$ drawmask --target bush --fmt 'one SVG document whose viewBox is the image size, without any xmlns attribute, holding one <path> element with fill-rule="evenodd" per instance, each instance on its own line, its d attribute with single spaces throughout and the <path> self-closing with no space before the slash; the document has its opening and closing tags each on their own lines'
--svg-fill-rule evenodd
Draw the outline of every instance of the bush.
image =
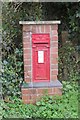
<svg viewBox="0 0 80 120">
<path fill-rule="evenodd" d="M 0 120 L 2 119 L 5 114 L 5 109 L 4 111 L 5 105 L 5 104 L 3 100 L 0 100 Z"/>
<path fill-rule="evenodd" d="M 42 7 L 41 3 L 34 3 L 16 2 L 4 2 L 2 8 L 2 28 L 3 26 L 2 34 L 3 32 L 2 37 L 3 41 L 2 46 L 2 53 L 3 67 L 4 71 L 2 76 L 1 78 L 3 82 L 3 95 L 4 97 L 7 96 L 8 100 L 10 96 L 14 96 L 15 95 L 20 96 L 20 86 L 23 80 L 23 67 L 22 46 L 22 26 L 19 25 L 19 21 L 24 20 L 30 21 L 37 20 L 41 20 L 42 18 Z"/>
<path fill-rule="evenodd" d="M 47 96 L 49 95 L 44 96 L 41 100 L 36 103 L 36 105 L 28 104 L 26 104 L 26 105 L 22 103 L 22 101 L 18 98 L 14 97 L 9 101 L 11 102 L 5 103 L 6 107 L 5 108 L 5 112 L 3 117 L 6 118 L 78 118 L 78 85 L 73 82 L 72 84 L 69 82 L 65 82 L 64 80 L 63 85 L 63 95 L 61 96 Z"/>
<path fill-rule="evenodd" d="M 6 60 L 3 60 L 3 73 L 1 77 L 2 82 L 3 96 L 4 97 L 9 99 L 9 97 L 14 96 L 15 96 L 15 95 L 19 97 L 21 95 L 20 92 L 20 87 L 23 80 L 23 69 L 22 54 L 22 50 L 21 49 L 17 49 L 16 47 L 15 53 L 10 55 L 9 54 Z"/>
<path fill-rule="evenodd" d="M 78 81 L 80 79 L 79 70 L 78 64 L 79 60 L 78 58 L 78 54 L 75 47 L 73 45 L 70 41 L 67 41 L 63 46 L 59 48 L 59 79 L 62 80 L 75 81 L 73 80 Z"/>
<path fill-rule="evenodd" d="M 44 98 L 39 102 L 37 102 L 38 110 L 36 113 L 37 117 L 43 116 L 45 119 L 45 117 L 48 118 L 77 118 L 78 116 L 78 89 L 77 91 L 78 87 L 77 85 L 74 84 L 76 83 L 70 84 L 70 82 L 66 83 L 64 80 L 63 85 L 63 96 L 55 96 L 51 97 L 47 96 L 49 97 Z"/>
</svg>

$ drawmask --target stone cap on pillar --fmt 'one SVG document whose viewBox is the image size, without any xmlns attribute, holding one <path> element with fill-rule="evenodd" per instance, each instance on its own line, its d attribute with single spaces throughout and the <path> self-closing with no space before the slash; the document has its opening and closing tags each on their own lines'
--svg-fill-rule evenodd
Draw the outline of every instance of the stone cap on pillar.
<svg viewBox="0 0 80 120">
<path fill-rule="evenodd" d="M 19 24 L 23 24 L 27 25 L 25 24 L 29 25 L 33 25 L 38 24 L 36 25 L 40 24 L 38 25 L 43 24 L 60 24 L 62 22 L 60 21 L 19 21 Z"/>
</svg>

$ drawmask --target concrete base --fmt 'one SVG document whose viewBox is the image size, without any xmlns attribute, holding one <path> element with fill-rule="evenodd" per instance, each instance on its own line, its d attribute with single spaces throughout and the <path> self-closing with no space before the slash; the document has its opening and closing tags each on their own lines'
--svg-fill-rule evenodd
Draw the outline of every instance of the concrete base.
<svg viewBox="0 0 80 120">
<path fill-rule="evenodd" d="M 30 103 L 34 104 L 39 100 L 43 97 L 42 96 L 46 95 L 47 94 L 51 96 L 58 95 L 62 95 L 62 85 L 58 80 L 56 81 L 48 82 L 34 83 L 30 83 L 26 86 L 22 86 L 22 99 L 25 104 L 29 104 Z"/>
</svg>

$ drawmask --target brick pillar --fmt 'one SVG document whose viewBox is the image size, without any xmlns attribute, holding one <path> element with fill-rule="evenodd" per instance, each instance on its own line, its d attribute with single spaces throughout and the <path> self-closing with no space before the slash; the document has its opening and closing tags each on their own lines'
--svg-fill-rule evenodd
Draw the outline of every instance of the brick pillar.
<svg viewBox="0 0 80 120">
<path fill-rule="evenodd" d="M 23 25 L 23 49 L 24 65 L 24 81 L 29 84 L 28 85 L 27 87 L 22 86 L 22 98 L 24 103 L 35 103 L 38 99 L 39 98 L 44 95 L 43 92 L 44 94 L 46 89 L 48 91 L 46 92 L 50 95 L 54 95 L 56 94 L 60 95 L 62 94 L 61 87 L 62 89 L 62 84 L 57 80 L 58 70 L 58 24 L 61 22 L 57 21 L 46 21 L 30 22 L 23 21 L 19 23 Z M 51 82 L 44 82 L 44 84 L 39 82 L 35 83 L 33 82 L 32 75 L 33 73 L 32 68 L 33 70 L 32 61 L 32 34 L 49 34 L 50 36 L 50 79 L 49 81 Z"/>
<path fill-rule="evenodd" d="M 31 82 L 32 80 L 31 81 L 32 75 L 31 71 L 32 72 L 31 66 L 32 68 L 32 61 L 31 63 L 32 58 L 31 60 L 32 52 L 32 41 L 31 34 L 36 33 L 49 33 L 50 35 L 50 80 L 57 80 L 58 70 L 58 31 L 57 33 L 58 29 L 58 25 L 57 24 L 55 25 L 47 25 L 43 24 L 45 25 L 23 25 L 23 45 L 24 61 L 24 78 L 26 82 Z"/>
</svg>

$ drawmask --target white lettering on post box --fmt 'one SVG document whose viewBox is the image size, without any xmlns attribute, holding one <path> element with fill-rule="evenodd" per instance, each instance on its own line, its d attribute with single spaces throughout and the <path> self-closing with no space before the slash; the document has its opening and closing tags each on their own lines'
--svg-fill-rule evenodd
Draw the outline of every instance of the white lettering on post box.
<svg viewBox="0 0 80 120">
<path fill-rule="evenodd" d="M 38 51 L 38 63 L 44 63 L 44 51 Z"/>
</svg>

